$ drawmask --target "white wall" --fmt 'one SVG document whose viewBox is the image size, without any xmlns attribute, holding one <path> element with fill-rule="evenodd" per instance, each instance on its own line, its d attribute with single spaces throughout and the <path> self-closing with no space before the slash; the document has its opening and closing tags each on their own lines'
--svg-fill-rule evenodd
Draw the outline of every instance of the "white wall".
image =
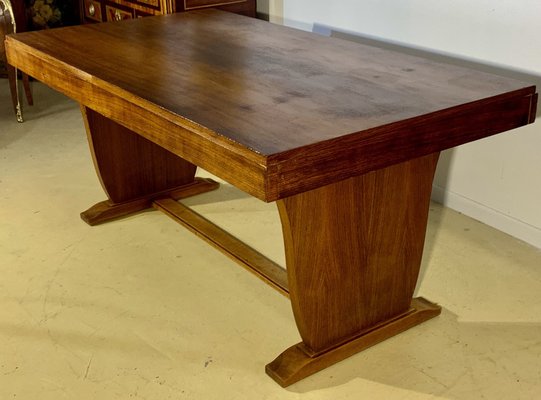
<svg viewBox="0 0 541 400">
<path fill-rule="evenodd" d="M 262 16 L 271 22 L 276 23 L 283 24 L 283 0 L 257 0 L 257 10 L 258 14 Z"/>
<path fill-rule="evenodd" d="M 527 72 L 541 76 L 541 0 L 333 0 L 283 0 L 283 16 L 286 24 L 308 30 L 316 23 L 416 46 Z M 434 183 L 434 198 L 451 207 L 541 248 L 541 121 L 532 125 L 459 147 L 443 153 Z"/>
</svg>

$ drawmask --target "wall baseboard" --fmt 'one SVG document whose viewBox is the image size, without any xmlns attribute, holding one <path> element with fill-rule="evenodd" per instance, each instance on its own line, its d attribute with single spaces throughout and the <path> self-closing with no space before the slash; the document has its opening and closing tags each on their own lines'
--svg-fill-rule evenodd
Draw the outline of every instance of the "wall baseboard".
<svg viewBox="0 0 541 400">
<path fill-rule="evenodd" d="M 509 216 L 497 210 L 490 208 L 485 205 L 456 193 L 449 191 L 442 187 L 437 185 L 433 185 L 432 194 L 432 200 L 454 210 L 459 212 L 506 233 L 529 244 L 541 249 L 541 229 Z"/>
</svg>

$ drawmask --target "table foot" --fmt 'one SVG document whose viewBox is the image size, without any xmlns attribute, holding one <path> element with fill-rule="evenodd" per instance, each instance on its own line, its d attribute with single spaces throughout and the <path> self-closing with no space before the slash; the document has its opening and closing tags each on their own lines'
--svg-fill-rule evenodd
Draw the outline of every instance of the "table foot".
<svg viewBox="0 0 541 400">
<path fill-rule="evenodd" d="M 421 297 L 413 299 L 409 311 L 366 330 L 354 338 L 331 349 L 321 354 L 312 356 L 307 353 L 303 342 L 288 348 L 273 361 L 266 366 L 266 373 L 283 387 L 288 386 L 347 358 L 372 346 L 434 317 L 441 313 L 441 307 L 428 301 Z"/>
<path fill-rule="evenodd" d="M 100 224 L 141 211 L 152 207 L 152 202 L 158 198 L 167 197 L 178 200 L 217 189 L 220 183 L 208 178 L 196 178 L 193 182 L 165 191 L 152 194 L 152 195 L 121 203 L 115 203 L 110 200 L 101 201 L 80 214 L 83 221 L 92 226 Z"/>
</svg>

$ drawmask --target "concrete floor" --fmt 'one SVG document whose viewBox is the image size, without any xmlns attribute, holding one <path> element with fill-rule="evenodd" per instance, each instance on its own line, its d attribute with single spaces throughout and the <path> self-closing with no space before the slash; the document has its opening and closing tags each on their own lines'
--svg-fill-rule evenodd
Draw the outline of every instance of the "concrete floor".
<svg viewBox="0 0 541 400">
<path fill-rule="evenodd" d="M 264 374 L 264 365 L 299 339 L 288 301 L 201 240 L 158 212 L 147 212 L 97 227 L 86 226 L 79 218 L 79 212 L 105 198 L 93 169 L 77 104 L 39 84 L 34 84 L 35 107 L 26 107 L 26 123 L 17 124 L 10 108 L 6 80 L 0 82 L 0 399 L 223 399 L 477 399 L 541 399 L 541 251 L 462 215 L 433 203 L 418 293 L 443 306 L 442 315 L 283 390 Z M 284 263 L 280 226 L 274 205 L 255 200 L 225 184 L 220 191 L 188 200 L 189 204 L 278 262 Z"/>
</svg>

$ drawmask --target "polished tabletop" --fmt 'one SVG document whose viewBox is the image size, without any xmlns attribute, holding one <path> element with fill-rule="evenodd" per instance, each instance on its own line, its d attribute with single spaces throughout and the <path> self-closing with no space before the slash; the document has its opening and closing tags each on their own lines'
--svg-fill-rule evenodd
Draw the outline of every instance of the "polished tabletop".
<svg viewBox="0 0 541 400">
<path fill-rule="evenodd" d="M 444 149 L 528 123 L 533 119 L 535 87 L 515 80 L 356 43 L 322 36 L 220 11 L 204 10 L 128 21 L 63 28 L 18 35 L 12 43 L 21 58 L 26 48 L 47 67 L 68 70 L 72 86 L 90 85 L 111 95 L 111 118 L 122 121 L 121 115 L 114 111 L 115 97 L 123 97 L 144 110 L 153 110 L 174 125 L 187 129 L 198 146 L 208 142 L 246 160 L 246 165 L 262 177 L 253 191 L 246 182 L 239 182 L 240 187 L 268 201 L 391 164 Z M 83 104 L 92 107 L 91 91 L 72 96 Z M 178 143 L 170 149 L 183 157 L 187 155 Z M 216 173 L 221 161 L 202 166 Z M 501 125 L 491 122 L 504 114 Z M 237 178 L 226 176 L 233 184 Z"/>
</svg>

